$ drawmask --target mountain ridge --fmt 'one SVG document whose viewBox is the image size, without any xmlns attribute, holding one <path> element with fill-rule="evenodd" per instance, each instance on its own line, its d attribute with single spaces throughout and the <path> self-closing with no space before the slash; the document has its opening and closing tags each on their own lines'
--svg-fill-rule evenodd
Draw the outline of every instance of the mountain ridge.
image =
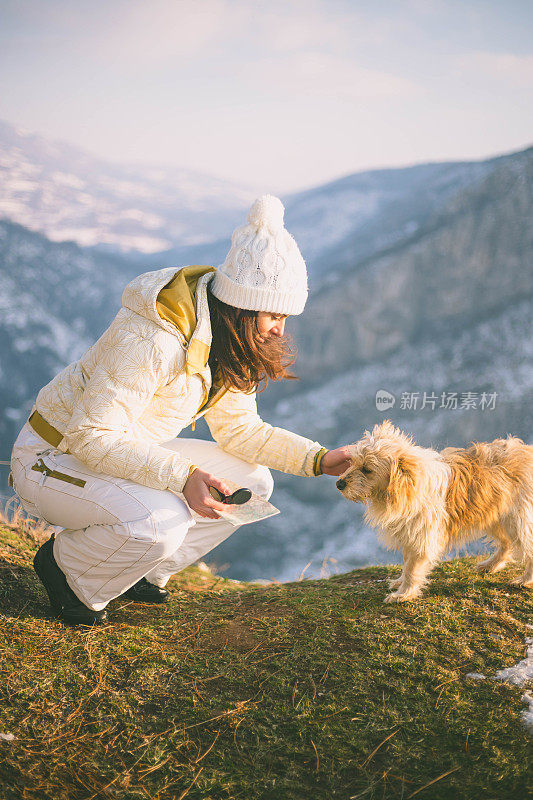
<svg viewBox="0 0 533 800">
<path fill-rule="evenodd" d="M 366 427 L 390 414 L 376 411 L 375 392 L 384 388 L 399 397 L 390 413 L 395 423 L 412 433 L 421 444 L 462 445 L 471 439 L 486 440 L 511 432 L 533 442 L 533 355 L 532 351 L 533 231 L 530 224 L 533 208 L 533 148 L 515 154 L 504 157 L 473 179 L 467 170 L 449 175 L 439 167 L 419 197 L 416 182 L 423 181 L 424 169 L 417 174 L 414 190 L 398 179 L 402 191 L 392 204 L 378 205 L 371 225 L 351 233 L 310 275 L 310 294 L 304 315 L 289 318 L 286 330 L 293 335 L 300 354 L 294 368 L 302 381 L 273 384 L 258 399 L 262 418 L 333 447 L 356 439 Z M 211 243 L 181 248 L 175 261 L 157 255 L 125 258 L 72 244 L 58 244 L 6 221 L 0 224 L 0 268 L 5 279 L 0 287 L 2 359 L 0 365 L 0 442 L 7 453 L 40 387 L 96 339 L 118 310 L 123 287 L 136 274 L 171 264 L 222 262 L 227 242 Z M 392 557 L 380 549 L 374 533 L 363 525 L 356 507 L 341 500 L 327 478 L 317 482 L 303 481 L 278 473 L 273 501 L 284 513 L 239 533 L 239 547 L 224 542 L 217 557 L 230 561 L 233 576 L 254 575 L 268 562 L 272 575 L 285 579 L 299 573 L 310 557 L 316 562 L 335 550 L 344 569 Z M 443 412 L 408 414 L 399 409 L 400 392 L 418 389 L 498 392 L 498 408 L 490 415 Z M 399 232 L 399 238 L 384 250 L 382 232 Z M 205 424 L 181 435 L 210 438 Z M 401 229 L 416 210 L 417 229 Z M 318 227 L 309 223 L 310 239 L 302 238 L 303 252 Z M 328 197 L 325 219 L 339 198 Z M 433 197 L 432 214 L 426 215 L 426 195 Z M 292 233 L 292 212 L 289 207 L 287 224 Z M 323 518 L 333 521 L 325 532 Z"/>
<path fill-rule="evenodd" d="M 22 132 L 5 121 L 0 121 L 0 215 L 57 241 L 75 240 L 81 246 L 95 246 L 117 252 L 140 251 L 148 253 L 162 250 L 173 242 L 192 243 L 210 241 L 236 224 L 242 211 L 254 198 L 254 190 L 186 168 L 118 164 L 95 156 L 76 146 L 63 141 L 52 141 L 38 134 Z"/>
</svg>

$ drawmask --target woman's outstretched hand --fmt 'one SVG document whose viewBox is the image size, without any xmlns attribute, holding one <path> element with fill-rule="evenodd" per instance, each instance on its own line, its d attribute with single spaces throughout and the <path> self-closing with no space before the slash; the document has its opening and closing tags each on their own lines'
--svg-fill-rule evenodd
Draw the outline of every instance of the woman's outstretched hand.
<svg viewBox="0 0 533 800">
<path fill-rule="evenodd" d="M 188 479 L 183 490 L 183 494 L 190 508 L 199 514 L 200 516 L 212 519 L 219 519 L 220 515 L 216 513 L 216 510 L 223 510 L 225 506 L 213 498 L 209 491 L 209 486 L 213 486 L 218 489 L 225 495 L 231 494 L 232 490 L 224 482 L 213 475 L 196 467 Z"/>
<path fill-rule="evenodd" d="M 349 446 L 345 446 L 332 450 L 331 450 L 324 455 L 321 462 L 322 473 L 334 476 L 339 476 L 345 472 L 351 465 L 350 448 Z"/>
</svg>

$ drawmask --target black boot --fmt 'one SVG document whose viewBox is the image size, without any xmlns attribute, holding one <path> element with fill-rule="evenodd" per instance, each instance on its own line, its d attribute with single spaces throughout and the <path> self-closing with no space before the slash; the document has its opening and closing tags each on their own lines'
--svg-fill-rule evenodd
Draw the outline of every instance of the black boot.
<svg viewBox="0 0 533 800">
<path fill-rule="evenodd" d="M 139 603 L 162 603 L 167 602 L 170 596 L 169 592 L 149 582 L 143 577 L 122 595 Z"/>
<path fill-rule="evenodd" d="M 96 611 L 90 609 L 82 603 L 69 586 L 63 573 L 56 563 L 53 553 L 54 535 L 40 547 L 35 556 L 33 562 L 34 568 L 47 593 L 51 606 L 61 620 L 73 624 L 84 624 L 88 625 L 103 624 L 107 621 L 107 614 L 106 610 Z"/>
</svg>

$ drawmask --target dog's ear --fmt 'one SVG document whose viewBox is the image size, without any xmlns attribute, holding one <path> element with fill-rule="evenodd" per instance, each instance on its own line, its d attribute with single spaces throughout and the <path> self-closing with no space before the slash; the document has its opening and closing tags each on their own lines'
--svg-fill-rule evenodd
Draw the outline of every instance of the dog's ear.
<svg viewBox="0 0 533 800">
<path fill-rule="evenodd" d="M 377 438 L 382 437 L 392 437 L 399 436 L 401 432 L 392 422 L 390 419 L 386 419 L 379 423 L 375 424 L 372 433 L 373 436 Z"/>
<path fill-rule="evenodd" d="M 410 455 L 403 454 L 395 458 L 391 466 L 390 476 L 387 491 L 387 504 L 400 514 L 408 513 L 412 506 L 416 498 L 419 472 L 419 466 L 416 458 Z"/>
<path fill-rule="evenodd" d="M 372 431 L 372 436 L 377 437 L 386 433 L 388 428 L 390 432 L 390 427 L 392 424 L 390 420 L 384 420 L 380 423 L 374 424 Z"/>
<path fill-rule="evenodd" d="M 403 442 L 404 445 L 409 447 L 414 445 L 414 442 L 411 436 L 393 424 L 391 420 L 387 419 L 381 423 L 374 426 L 373 435 L 376 439 L 382 438 L 389 439 L 393 439 L 398 442 Z"/>
</svg>

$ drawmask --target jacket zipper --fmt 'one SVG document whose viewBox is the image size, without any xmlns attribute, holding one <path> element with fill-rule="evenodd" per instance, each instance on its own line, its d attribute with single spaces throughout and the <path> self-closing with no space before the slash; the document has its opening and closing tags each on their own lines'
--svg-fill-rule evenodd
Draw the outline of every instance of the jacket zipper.
<svg viewBox="0 0 533 800">
<path fill-rule="evenodd" d="M 191 430 L 194 431 L 195 429 L 195 424 L 196 420 L 205 414 L 214 404 L 220 400 L 222 396 L 226 393 L 227 389 L 226 387 L 221 387 L 211 400 L 206 403 L 197 413 L 193 418 L 191 424 Z"/>
</svg>

